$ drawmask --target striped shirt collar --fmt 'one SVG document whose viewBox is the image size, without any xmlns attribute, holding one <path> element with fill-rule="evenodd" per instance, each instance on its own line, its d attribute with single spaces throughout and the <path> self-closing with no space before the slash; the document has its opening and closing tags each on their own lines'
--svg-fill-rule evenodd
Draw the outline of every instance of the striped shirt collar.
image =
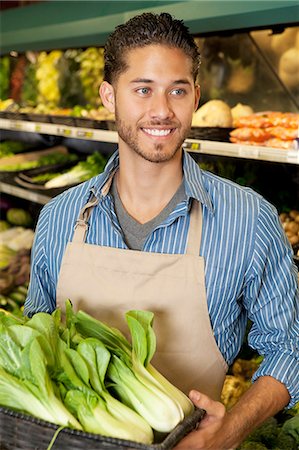
<svg viewBox="0 0 299 450">
<path fill-rule="evenodd" d="M 183 154 L 183 168 L 185 184 L 185 188 L 188 202 L 190 204 L 190 199 L 196 199 L 208 208 L 212 213 L 214 210 L 211 197 L 204 185 L 203 174 L 199 166 L 189 154 L 184 149 Z M 97 197 L 102 198 L 109 192 L 112 176 L 119 166 L 119 154 L 118 149 L 110 158 L 107 163 L 103 173 L 98 177 L 96 177 L 96 182 L 91 190 Z"/>
</svg>

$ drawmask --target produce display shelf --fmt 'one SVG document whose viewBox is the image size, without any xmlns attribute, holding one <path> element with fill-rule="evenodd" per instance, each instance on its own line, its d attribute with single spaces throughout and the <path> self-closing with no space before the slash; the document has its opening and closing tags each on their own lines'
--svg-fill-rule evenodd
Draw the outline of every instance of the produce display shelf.
<svg viewBox="0 0 299 450">
<path fill-rule="evenodd" d="M 197 139 L 192 139 L 186 138 L 184 145 L 185 149 L 190 152 L 230 157 L 252 159 L 265 161 L 286 163 L 299 165 L 299 150 L 290 150 L 274 148 L 269 148 L 261 146 L 252 146 L 236 144 L 226 142 Z M 117 132 L 112 130 L 77 127 L 53 123 L 48 123 L 0 118 L 0 129 L 37 133 L 85 140 L 100 141 L 108 143 L 117 143 L 118 139 Z"/>
<path fill-rule="evenodd" d="M 184 145 L 185 149 L 190 152 L 230 157 L 250 159 L 260 160 L 272 162 L 287 163 L 299 165 L 299 150 L 293 149 L 286 150 L 286 149 L 271 148 L 260 146 L 254 146 L 235 144 L 225 142 L 202 140 L 186 139 Z"/>
<path fill-rule="evenodd" d="M 117 133 L 114 131 L 99 129 L 87 128 L 70 126 L 62 124 L 27 121 L 19 120 L 15 120 L 0 118 L 0 129 L 16 131 L 20 131 L 66 137 L 79 139 L 99 141 L 113 143 L 117 143 Z"/>
<path fill-rule="evenodd" d="M 23 188 L 19 186 L 15 183 L 12 174 L 6 174 L 5 176 L 2 173 L 0 176 L 0 192 L 4 194 L 12 195 L 16 197 L 20 198 L 39 204 L 44 205 L 51 200 L 52 196 L 46 195 L 39 192 Z"/>
</svg>

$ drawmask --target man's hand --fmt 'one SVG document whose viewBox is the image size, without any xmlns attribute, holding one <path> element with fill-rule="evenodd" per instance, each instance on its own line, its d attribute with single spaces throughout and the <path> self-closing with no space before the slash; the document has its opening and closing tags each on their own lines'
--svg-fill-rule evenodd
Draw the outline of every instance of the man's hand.
<svg viewBox="0 0 299 450">
<path fill-rule="evenodd" d="M 185 450 L 190 449 L 194 450 L 201 449 L 207 450 L 212 449 L 222 449 L 229 448 L 224 445 L 223 438 L 224 438 L 222 430 L 224 429 L 227 414 L 224 405 L 221 403 L 213 400 L 207 396 L 194 390 L 190 391 L 190 398 L 196 406 L 206 411 L 206 415 L 199 424 L 197 429 L 189 434 L 176 446 L 174 450 Z"/>
<path fill-rule="evenodd" d="M 288 404 L 290 397 L 286 388 L 282 383 L 269 376 L 265 376 L 259 378 L 241 398 L 235 406 L 230 411 L 226 411 L 224 405 L 193 389 L 190 393 L 190 398 L 196 406 L 205 410 L 206 414 L 204 418 L 199 424 L 198 428 L 190 433 L 180 441 L 174 450 L 227 450 L 236 448 L 246 437 L 254 429 L 269 417 L 274 415 Z"/>
</svg>

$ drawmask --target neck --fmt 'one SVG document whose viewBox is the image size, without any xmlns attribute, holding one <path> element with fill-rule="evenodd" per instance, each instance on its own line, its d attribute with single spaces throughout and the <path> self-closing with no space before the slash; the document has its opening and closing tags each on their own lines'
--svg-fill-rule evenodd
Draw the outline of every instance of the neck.
<svg viewBox="0 0 299 450">
<path fill-rule="evenodd" d="M 169 202 L 181 184 L 183 175 L 182 168 L 182 152 L 180 151 L 169 161 L 161 163 L 154 163 L 147 161 L 140 157 L 136 158 L 131 158 L 120 153 L 120 165 L 116 177 L 117 187 L 120 198 L 127 212 L 136 220 L 141 223 L 145 223 L 157 216 Z"/>
</svg>

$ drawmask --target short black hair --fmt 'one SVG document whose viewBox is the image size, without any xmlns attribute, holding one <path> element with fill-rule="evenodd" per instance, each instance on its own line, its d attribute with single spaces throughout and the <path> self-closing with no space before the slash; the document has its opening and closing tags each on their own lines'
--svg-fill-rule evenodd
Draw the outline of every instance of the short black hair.
<svg viewBox="0 0 299 450">
<path fill-rule="evenodd" d="M 126 53 L 132 49 L 158 44 L 181 49 L 192 61 L 192 73 L 194 81 L 197 79 L 200 62 L 200 55 L 199 50 L 187 26 L 185 26 L 182 20 L 175 19 L 168 13 L 155 14 L 153 13 L 143 13 L 132 18 L 125 23 L 117 26 L 106 42 L 104 53 L 104 80 L 111 84 L 116 81 L 119 75 L 127 69 L 125 58 Z"/>
</svg>

